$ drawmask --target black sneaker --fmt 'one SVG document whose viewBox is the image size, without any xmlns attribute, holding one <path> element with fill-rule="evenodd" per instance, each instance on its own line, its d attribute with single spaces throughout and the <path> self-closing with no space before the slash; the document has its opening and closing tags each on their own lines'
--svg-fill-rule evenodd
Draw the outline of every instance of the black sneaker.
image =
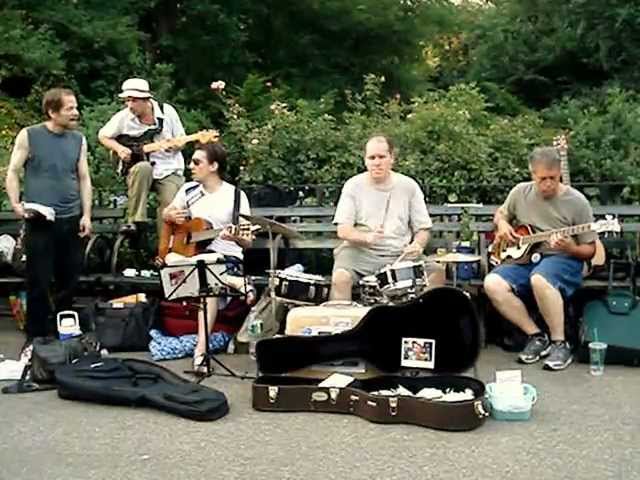
<svg viewBox="0 0 640 480">
<path fill-rule="evenodd" d="M 526 345 L 518 357 L 518 362 L 526 364 L 531 364 L 536 362 L 548 355 L 551 348 L 551 342 L 546 334 L 536 334 L 529 337 L 529 339 Z"/>
<path fill-rule="evenodd" d="M 547 359 L 544 363 L 543 369 L 547 370 L 563 370 L 572 363 L 573 357 L 569 343 L 565 341 L 554 341 L 551 345 L 551 350 Z"/>
</svg>

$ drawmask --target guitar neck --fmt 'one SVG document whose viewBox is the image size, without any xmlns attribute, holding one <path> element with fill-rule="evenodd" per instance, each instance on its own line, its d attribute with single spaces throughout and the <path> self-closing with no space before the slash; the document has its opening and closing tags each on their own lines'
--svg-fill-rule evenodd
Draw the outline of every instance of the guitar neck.
<svg viewBox="0 0 640 480">
<path fill-rule="evenodd" d="M 530 244 L 537 243 L 549 240 L 553 234 L 557 234 L 564 236 L 573 236 L 582 233 L 594 231 L 593 225 L 589 223 L 558 229 L 524 236 L 520 238 L 520 244 Z"/>
<path fill-rule="evenodd" d="M 165 149 L 173 145 L 183 145 L 183 144 L 195 141 L 199 138 L 200 134 L 198 133 L 183 136 L 170 139 L 162 140 L 155 142 L 149 143 L 143 146 L 144 153 L 150 153 Z"/>
<path fill-rule="evenodd" d="M 561 161 L 561 171 L 562 183 L 568 186 L 570 186 L 571 182 L 567 156 L 565 151 L 565 153 L 560 155 Z"/>
</svg>

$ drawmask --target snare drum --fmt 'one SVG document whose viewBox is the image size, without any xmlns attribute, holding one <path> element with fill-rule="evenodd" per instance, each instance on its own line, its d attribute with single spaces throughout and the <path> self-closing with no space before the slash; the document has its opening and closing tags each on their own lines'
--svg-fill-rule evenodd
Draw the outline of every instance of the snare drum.
<svg viewBox="0 0 640 480">
<path fill-rule="evenodd" d="M 365 305 L 373 305 L 381 303 L 383 299 L 380 290 L 379 286 L 378 281 L 374 275 L 364 276 L 359 282 L 360 292 L 360 298 L 361 302 Z"/>
<path fill-rule="evenodd" d="M 274 281 L 274 290 L 275 296 L 288 302 L 302 304 L 320 304 L 328 300 L 331 282 L 324 277 L 317 275 L 294 272 L 276 271 Z"/>
<path fill-rule="evenodd" d="M 383 267 L 375 276 L 383 294 L 389 297 L 401 296 L 407 293 L 418 292 L 424 289 L 428 284 L 425 268 L 423 262 L 405 261 Z"/>
</svg>

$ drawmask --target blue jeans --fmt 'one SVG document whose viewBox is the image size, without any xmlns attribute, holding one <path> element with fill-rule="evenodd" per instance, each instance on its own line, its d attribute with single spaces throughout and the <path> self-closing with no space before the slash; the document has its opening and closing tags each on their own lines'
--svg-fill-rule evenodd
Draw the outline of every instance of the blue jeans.
<svg viewBox="0 0 640 480">
<path fill-rule="evenodd" d="M 539 274 L 553 287 L 557 289 L 565 299 L 569 298 L 582 283 L 582 276 L 583 262 L 574 257 L 561 254 L 544 255 L 538 263 L 500 265 L 491 272 L 500 276 L 510 285 L 517 296 L 523 299 L 529 299 L 533 297 L 530 280 L 532 275 Z"/>
</svg>

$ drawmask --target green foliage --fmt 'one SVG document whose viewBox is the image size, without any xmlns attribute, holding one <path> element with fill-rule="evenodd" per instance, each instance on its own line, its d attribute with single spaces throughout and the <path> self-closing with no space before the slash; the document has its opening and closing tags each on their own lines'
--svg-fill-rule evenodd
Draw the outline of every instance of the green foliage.
<svg viewBox="0 0 640 480">
<path fill-rule="evenodd" d="M 383 81 L 382 77 L 368 76 L 361 92 L 348 92 L 348 109 L 340 114 L 332 113 L 332 103 L 326 99 L 313 102 L 301 101 L 293 106 L 278 102 L 272 103 L 269 117 L 253 119 L 237 104 L 230 104 L 226 142 L 233 144 L 234 157 L 241 162 L 241 179 L 244 183 L 293 185 L 298 184 L 342 184 L 347 177 L 363 170 L 363 144 L 372 133 L 384 132 L 394 138 L 399 148 L 396 169 L 429 186 L 430 201 L 498 202 L 506 192 L 496 190 L 494 184 L 503 182 L 507 185 L 527 179 L 526 157 L 532 146 L 541 142 L 544 135 L 541 119 L 533 113 L 505 119 L 490 112 L 484 96 L 473 85 L 460 85 L 445 91 L 434 91 L 403 104 L 398 98 L 385 99 L 381 92 Z"/>
<path fill-rule="evenodd" d="M 565 94 L 576 92 L 585 87 L 599 86 L 615 77 L 635 89 L 638 77 L 635 54 L 640 47 L 640 4 L 626 0 L 612 0 L 604 3 L 585 0 L 570 0 L 559 2 L 552 0 L 505 0 L 493 2 L 494 7 L 478 10 L 483 12 L 469 30 L 466 40 L 471 60 L 467 79 L 480 82 L 491 81 L 522 97 L 529 105 L 545 106 Z"/>
<path fill-rule="evenodd" d="M 0 173 L 4 172 L 8 163 L 14 140 L 20 129 L 37 121 L 35 116 L 29 112 L 24 111 L 19 109 L 17 102 L 4 97 L 0 97 Z"/>
<path fill-rule="evenodd" d="M 617 181 L 634 185 L 626 188 L 623 193 L 623 200 L 636 202 L 640 200 L 638 189 L 640 181 L 640 97 L 637 93 L 615 87 L 591 91 L 589 96 L 578 98 L 570 98 L 558 103 L 543 113 L 549 122 L 567 128 L 571 131 L 569 149 L 569 156 L 572 181 L 600 183 Z"/>
<path fill-rule="evenodd" d="M 363 143 L 373 132 L 388 132 L 399 146 L 397 169 L 426 184 L 432 202 L 499 202 L 511 184 L 529 178 L 525 159 L 533 146 L 548 142 L 561 129 L 571 129 L 570 161 L 574 181 L 631 183 L 621 194 L 624 201 L 640 200 L 637 138 L 640 120 L 635 52 L 640 50 L 640 4 L 626 0 L 595 1 L 499 0 L 480 6 L 468 1 L 458 6 L 447 0 L 380 0 L 360 3 L 347 0 L 264 0 L 152 0 L 148 2 L 85 0 L 4 0 L 0 28 L 0 167 L 6 164 L 14 136 L 20 128 L 38 120 L 42 93 L 54 84 L 75 88 L 83 114 L 83 129 L 89 141 L 93 182 L 107 197 L 124 192 L 124 183 L 113 174 L 114 164 L 97 141 L 96 132 L 122 105 L 116 95 L 123 80 L 131 76 L 147 77 L 159 100 L 175 105 L 188 132 L 214 127 L 220 130 L 232 160 L 229 174 L 245 183 L 297 184 L 316 183 L 341 185 L 347 177 L 363 170 Z M 228 88 L 221 94 L 211 92 L 208 86 L 212 80 L 225 80 Z"/>
</svg>

